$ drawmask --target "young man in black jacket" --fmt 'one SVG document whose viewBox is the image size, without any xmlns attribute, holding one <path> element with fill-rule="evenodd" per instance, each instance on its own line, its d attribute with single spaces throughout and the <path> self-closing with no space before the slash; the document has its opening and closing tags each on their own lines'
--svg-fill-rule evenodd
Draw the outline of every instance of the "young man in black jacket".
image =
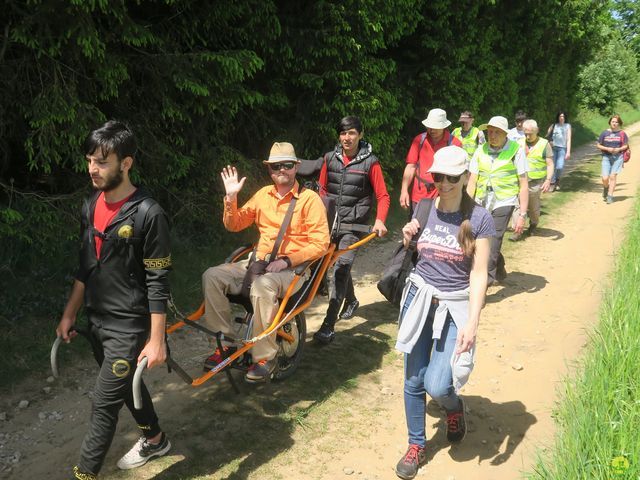
<svg viewBox="0 0 640 480">
<path fill-rule="evenodd" d="M 56 332 L 67 343 L 77 334 L 73 329 L 79 309 L 84 304 L 89 323 L 89 334 L 95 358 L 101 367 L 95 385 L 89 429 L 82 444 L 79 463 L 74 467 L 74 478 L 84 480 L 95 479 L 100 470 L 115 433 L 119 411 L 125 403 L 137 422 L 142 435 L 130 451 L 117 462 L 120 469 L 131 469 L 142 465 L 152 458 L 167 454 L 171 445 L 161 429 L 148 390 L 142 385 L 142 409 L 136 410 L 133 405 L 132 381 L 137 363 L 146 356 L 149 369 L 165 362 L 166 356 L 165 334 L 166 304 L 169 297 L 168 271 L 171 265 L 168 222 L 165 212 L 144 190 L 133 185 L 129 177 L 136 151 L 136 143 L 132 131 L 122 122 L 110 121 L 88 135 L 84 143 L 84 151 L 92 184 L 96 191 L 85 203 L 82 210 L 80 262 L 71 294 Z"/>
<path fill-rule="evenodd" d="M 360 240 L 362 235 L 348 230 L 351 225 L 369 225 L 372 214 L 375 196 L 376 210 L 375 220 L 372 230 L 382 237 L 388 232 L 385 224 L 390 202 L 379 160 L 373 153 L 371 145 L 363 140 L 363 125 L 357 116 L 348 116 L 341 119 L 337 126 L 338 142 L 334 150 L 325 154 L 319 176 L 320 194 L 333 199 L 336 205 L 337 216 L 333 241 L 338 244 L 338 249 L 344 249 Z M 334 266 L 334 286 L 325 318 L 320 328 L 314 335 L 314 340 L 325 345 L 331 343 L 335 336 L 334 328 L 338 317 L 345 319 L 352 318 L 359 304 L 355 296 L 351 271 L 356 252 L 353 250 L 342 255 Z"/>
</svg>

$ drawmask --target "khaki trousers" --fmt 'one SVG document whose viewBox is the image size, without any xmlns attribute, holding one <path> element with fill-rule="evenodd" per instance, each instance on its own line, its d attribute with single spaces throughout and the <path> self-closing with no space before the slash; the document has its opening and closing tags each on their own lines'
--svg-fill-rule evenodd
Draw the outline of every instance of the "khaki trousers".
<svg viewBox="0 0 640 480">
<path fill-rule="evenodd" d="M 242 283 L 247 270 L 247 262 L 240 262 L 221 265 L 207 269 L 202 276 L 202 282 L 205 301 L 205 307 L 204 326 L 215 332 L 220 331 L 226 335 L 235 336 L 231 323 L 231 309 L 227 294 L 240 294 Z M 294 277 L 294 272 L 290 270 L 285 270 L 277 273 L 266 273 L 256 278 L 251 286 L 250 297 L 254 312 L 252 337 L 263 333 L 271 323 L 276 314 L 279 307 L 279 301 L 285 294 Z M 276 332 L 266 338 L 259 341 L 251 350 L 254 362 L 265 359 L 269 360 L 275 357 L 277 353 Z M 302 279 L 297 283 L 295 291 L 299 290 L 303 283 Z"/>
<path fill-rule="evenodd" d="M 529 179 L 529 184 L 528 193 L 529 191 L 528 209 L 527 213 L 531 224 L 537 225 L 539 223 L 541 207 L 541 189 L 545 179 L 537 179 L 535 180 Z M 514 228 L 519 216 L 520 210 L 519 206 L 516 206 L 513 213 L 511 223 L 512 229 Z"/>
</svg>

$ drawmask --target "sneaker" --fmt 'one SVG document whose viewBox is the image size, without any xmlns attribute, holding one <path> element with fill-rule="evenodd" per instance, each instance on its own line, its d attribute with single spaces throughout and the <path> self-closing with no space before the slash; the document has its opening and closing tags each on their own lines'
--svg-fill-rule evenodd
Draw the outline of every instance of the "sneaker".
<svg viewBox="0 0 640 480">
<path fill-rule="evenodd" d="M 340 319 L 351 319 L 354 315 L 355 312 L 359 306 L 359 302 L 357 299 L 352 302 L 345 302 L 345 303 L 339 316 Z"/>
<path fill-rule="evenodd" d="M 461 398 L 460 400 L 460 410 L 447 412 L 447 431 L 446 433 L 448 442 L 458 442 L 462 441 L 466 434 L 467 429 L 466 424 L 464 410 L 464 404 Z"/>
<path fill-rule="evenodd" d="M 89 473 L 86 473 L 79 470 L 78 466 L 74 466 L 73 471 L 73 480 L 97 480 L 97 476 L 93 474 Z"/>
<path fill-rule="evenodd" d="M 145 464 L 153 458 L 165 455 L 170 450 L 171 445 L 164 432 L 163 431 L 159 444 L 150 444 L 145 437 L 140 437 L 136 443 L 117 463 L 118 468 L 125 470 L 136 468 Z"/>
<path fill-rule="evenodd" d="M 607 187 L 603 187 L 603 195 L 602 193 L 603 200 L 605 200 L 606 202 L 608 195 L 608 185 Z"/>
<path fill-rule="evenodd" d="M 217 348 L 212 355 L 207 358 L 204 362 L 203 369 L 205 371 L 209 371 L 213 369 L 221 363 L 225 358 L 234 353 L 237 349 L 236 347 L 228 346 L 223 346 L 223 352 L 221 353 L 219 348 Z M 227 355 L 223 355 L 224 352 Z"/>
<path fill-rule="evenodd" d="M 248 370 L 245 376 L 245 380 L 250 383 L 256 383 L 265 382 L 269 380 L 276 367 L 276 358 L 269 360 L 262 360 L 258 362 L 251 365 Z"/>
<path fill-rule="evenodd" d="M 323 323 L 319 330 L 313 335 L 313 339 L 317 342 L 323 345 L 328 345 L 334 340 L 335 336 L 334 328 L 330 326 Z"/>
<path fill-rule="evenodd" d="M 426 461 L 426 452 L 425 448 L 414 444 L 410 444 L 406 452 L 397 464 L 395 471 L 398 477 L 407 480 L 413 479 L 417 474 L 420 468 Z"/>
<path fill-rule="evenodd" d="M 614 199 L 612 195 L 607 195 L 606 203 L 608 204 L 612 204 L 614 201 Z"/>
</svg>

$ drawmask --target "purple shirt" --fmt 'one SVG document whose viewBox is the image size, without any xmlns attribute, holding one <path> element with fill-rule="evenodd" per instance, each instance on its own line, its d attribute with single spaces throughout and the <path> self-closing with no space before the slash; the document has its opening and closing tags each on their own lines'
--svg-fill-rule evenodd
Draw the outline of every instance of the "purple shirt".
<svg viewBox="0 0 640 480">
<path fill-rule="evenodd" d="M 598 142 L 601 145 L 611 148 L 618 148 L 623 146 L 627 144 L 628 140 L 626 134 L 621 130 L 614 132 L 608 129 L 608 130 L 603 131 L 599 137 Z"/>
<path fill-rule="evenodd" d="M 472 258 L 464 256 L 457 239 L 458 231 L 463 219 L 462 212 L 447 213 L 437 210 L 434 203 L 427 224 L 418 241 L 417 248 L 419 255 L 416 271 L 425 281 L 443 292 L 450 292 L 468 288 L 472 262 Z M 485 208 L 475 205 L 470 219 L 473 238 L 489 238 L 496 235 L 494 220 Z"/>
</svg>

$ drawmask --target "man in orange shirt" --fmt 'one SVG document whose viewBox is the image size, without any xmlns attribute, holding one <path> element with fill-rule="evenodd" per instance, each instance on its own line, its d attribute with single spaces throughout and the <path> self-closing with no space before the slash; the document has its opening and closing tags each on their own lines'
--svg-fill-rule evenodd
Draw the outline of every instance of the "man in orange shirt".
<svg viewBox="0 0 640 480">
<path fill-rule="evenodd" d="M 246 177 L 239 179 L 236 168 L 228 165 L 221 173 L 225 188 L 223 223 L 228 230 L 236 232 L 255 224 L 260 234 L 256 249 L 255 259 L 268 262 L 264 274 L 256 277 L 251 286 L 250 295 L 253 311 L 253 336 L 258 336 L 270 325 L 279 307 L 279 298 L 283 297 L 294 277 L 293 268 L 302 263 L 319 258 L 326 252 L 330 241 L 325 207 L 317 193 L 309 189 L 300 189 L 296 176 L 299 163 L 291 143 L 274 143 L 268 160 L 263 162 L 268 168 L 274 184 L 262 188 L 239 209 L 237 205 L 237 194 L 243 187 Z M 202 276 L 205 301 L 204 325 L 211 330 L 234 336 L 231 324 L 230 306 L 227 294 L 239 294 L 247 271 L 247 264 L 240 262 L 221 265 L 207 269 Z M 274 371 L 277 348 L 275 337 L 272 335 L 257 342 L 252 351 L 253 363 L 245 377 L 247 381 L 253 383 L 267 380 Z M 274 259 L 271 254 L 290 203 L 293 197 L 297 198 L 290 223 Z M 205 368 L 213 368 L 224 359 L 222 353 L 217 349 L 205 362 Z M 227 345 L 224 349 L 234 349 L 233 345 Z"/>
</svg>

